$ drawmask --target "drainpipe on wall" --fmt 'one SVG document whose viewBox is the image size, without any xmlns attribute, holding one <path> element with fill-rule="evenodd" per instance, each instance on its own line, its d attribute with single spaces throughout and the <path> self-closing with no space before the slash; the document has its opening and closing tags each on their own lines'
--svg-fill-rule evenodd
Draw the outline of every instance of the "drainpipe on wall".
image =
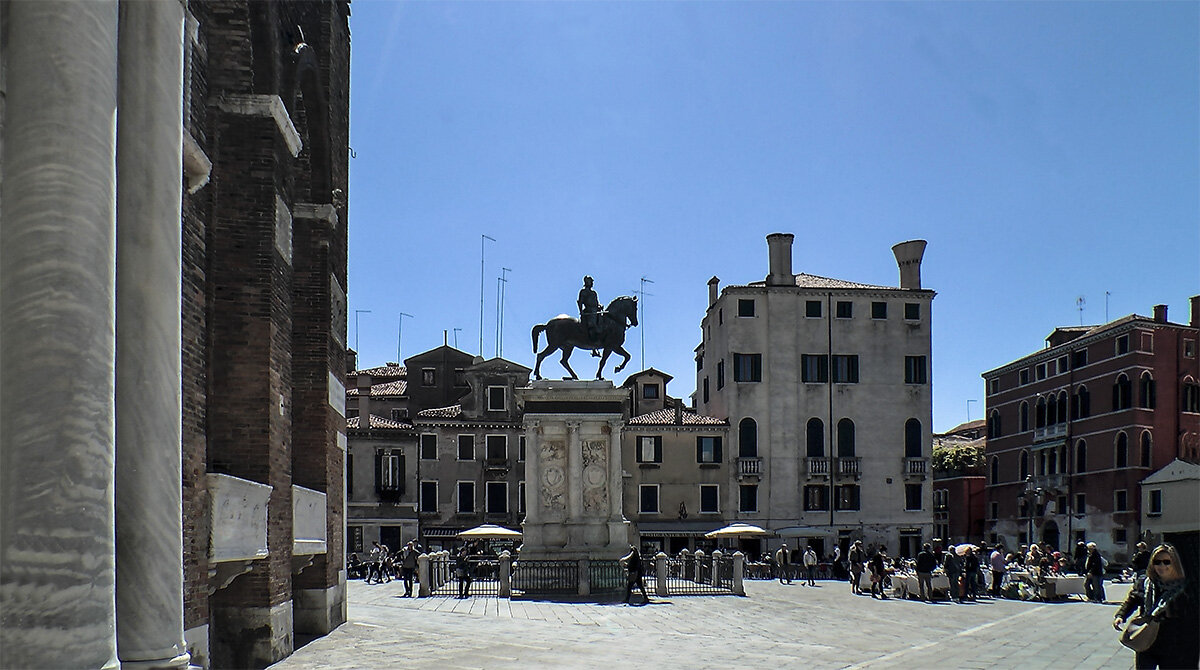
<svg viewBox="0 0 1200 670">
<path fill-rule="evenodd" d="M 835 523 L 836 489 L 835 481 L 837 464 L 834 444 L 833 397 L 832 332 L 832 317 L 830 311 L 832 307 L 832 293 L 827 293 L 826 315 L 827 325 L 827 371 L 828 421 L 826 433 L 828 437 L 829 453 L 829 470 L 830 492 L 829 504 L 830 516 L 830 530 L 834 531 Z"/>
</svg>

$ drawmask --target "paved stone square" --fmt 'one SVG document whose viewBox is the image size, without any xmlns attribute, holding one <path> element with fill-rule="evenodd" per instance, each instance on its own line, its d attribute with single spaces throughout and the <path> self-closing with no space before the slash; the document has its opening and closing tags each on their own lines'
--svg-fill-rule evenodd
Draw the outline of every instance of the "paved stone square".
<svg viewBox="0 0 1200 670">
<path fill-rule="evenodd" d="M 490 597 L 405 599 L 401 582 L 367 586 L 358 580 L 350 582 L 349 621 L 326 637 L 316 639 L 274 667 L 283 670 L 342 668 L 613 668 L 619 666 L 701 668 L 797 667 L 826 668 L 1079 668 L 1131 668 L 1134 654 L 1120 646 L 1110 624 L 1116 607 L 1076 601 L 1049 604 L 985 599 L 973 604 L 935 604 L 852 595 L 846 582 L 821 581 L 817 587 L 746 581 L 747 597 L 673 596 L 645 606 L 512 600 Z M 1107 589 L 1110 602 L 1122 599 L 1129 587 L 1111 584 Z"/>
</svg>

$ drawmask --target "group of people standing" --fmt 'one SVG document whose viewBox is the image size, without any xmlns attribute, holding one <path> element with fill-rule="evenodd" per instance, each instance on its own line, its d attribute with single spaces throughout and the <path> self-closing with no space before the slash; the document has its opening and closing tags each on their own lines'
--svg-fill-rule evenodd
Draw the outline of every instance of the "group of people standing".
<svg viewBox="0 0 1200 670">
<path fill-rule="evenodd" d="M 405 597 L 414 596 L 413 585 L 417 575 L 417 557 L 422 552 L 417 542 L 413 539 L 400 549 L 393 552 L 387 546 L 375 541 L 368 555 L 368 561 L 361 561 L 356 555 L 352 555 L 348 562 L 347 568 L 350 573 L 358 573 L 364 575 L 364 582 L 368 584 L 374 583 L 378 584 L 389 582 L 394 578 L 403 580 L 405 585 Z"/>
<path fill-rule="evenodd" d="M 784 543 L 774 554 L 774 568 L 781 584 L 792 584 L 794 572 L 788 545 Z M 807 586 L 816 586 L 815 578 L 820 559 L 811 545 L 805 549 L 802 555 L 799 566 L 804 569 L 803 578 Z"/>
</svg>

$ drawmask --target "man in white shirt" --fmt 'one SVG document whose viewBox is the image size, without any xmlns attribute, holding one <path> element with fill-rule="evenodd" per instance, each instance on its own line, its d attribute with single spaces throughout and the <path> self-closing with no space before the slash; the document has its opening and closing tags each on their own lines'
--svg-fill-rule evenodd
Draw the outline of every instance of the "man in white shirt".
<svg viewBox="0 0 1200 670">
<path fill-rule="evenodd" d="M 818 562 L 818 558 L 812 546 L 808 546 L 803 555 L 803 563 L 806 570 L 807 578 L 807 584 L 810 586 L 816 586 L 815 581 L 815 575 Z"/>
</svg>

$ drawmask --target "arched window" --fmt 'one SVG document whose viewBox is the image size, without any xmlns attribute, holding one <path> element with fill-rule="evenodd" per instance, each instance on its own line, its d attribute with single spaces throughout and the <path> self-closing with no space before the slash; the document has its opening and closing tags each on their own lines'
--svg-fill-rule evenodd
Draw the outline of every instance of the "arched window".
<svg viewBox="0 0 1200 670">
<path fill-rule="evenodd" d="M 1081 439 L 1077 441 L 1075 449 L 1075 472 L 1080 473 L 1087 471 L 1087 448 L 1086 441 Z"/>
<path fill-rule="evenodd" d="M 1055 395 L 1051 394 L 1048 398 L 1046 406 L 1046 420 L 1045 422 L 1047 426 L 1054 425 L 1057 421 L 1057 399 Z"/>
<path fill-rule="evenodd" d="M 1115 457 L 1115 468 L 1121 468 L 1128 467 L 1128 439 L 1126 433 L 1120 432 L 1116 438 Z"/>
<path fill-rule="evenodd" d="M 1047 424 L 1047 409 L 1045 397 L 1038 397 L 1035 407 L 1035 428 L 1044 428 Z"/>
<path fill-rule="evenodd" d="M 739 457 L 753 458 L 758 456 L 757 447 L 757 425 L 754 419 L 747 417 L 742 420 L 739 424 Z"/>
<path fill-rule="evenodd" d="M 1193 379 L 1189 376 L 1183 380 L 1181 397 L 1182 399 L 1182 411 L 1187 412 L 1200 413 L 1200 385 Z"/>
<path fill-rule="evenodd" d="M 1057 423 L 1067 423 L 1068 403 L 1068 396 L 1065 390 L 1058 393 L 1057 414 Z"/>
<path fill-rule="evenodd" d="M 1139 384 L 1139 407 L 1147 409 L 1154 409 L 1156 404 L 1156 395 L 1155 382 L 1150 372 L 1146 371 L 1141 376 Z"/>
<path fill-rule="evenodd" d="M 1053 449 L 1049 449 L 1047 452 L 1047 474 L 1056 474 L 1058 471 L 1058 463 L 1057 452 Z"/>
<path fill-rule="evenodd" d="M 837 453 L 838 457 L 849 458 L 855 456 L 855 429 L 853 421 L 847 418 L 842 418 L 837 425 Z"/>
<path fill-rule="evenodd" d="M 989 416 L 987 424 L 988 430 L 988 436 L 991 438 L 997 438 L 1002 436 L 1000 413 L 996 410 L 993 410 Z"/>
<path fill-rule="evenodd" d="M 1131 383 L 1125 374 L 1120 374 L 1112 387 L 1112 407 L 1113 411 L 1121 410 L 1130 408 L 1132 391 Z"/>
<path fill-rule="evenodd" d="M 922 443 L 922 429 L 921 422 L 914 418 L 910 418 L 905 423 L 904 431 L 905 437 L 905 454 L 906 458 L 920 458 L 922 454 L 921 441 Z"/>
<path fill-rule="evenodd" d="M 1152 467 L 1152 438 L 1149 431 L 1144 431 L 1141 435 L 1141 466 L 1148 468 Z"/>
<path fill-rule="evenodd" d="M 1087 418 L 1090 414 L 1090 396 L 1086 386 L 1081 386 L 1075 391 L 1074 402 L 1072 409 L 1072 418 L 1076 419 Z"/>
<path fill-rule="evenodd" d="M 990 465 L 990 482 L 993 486 L 999 483 L 999 468 L 998 457 L 993 456 Z"/>
<path fill-rule="evenodd" d="M 1023 450 L 1020 455 L 1020 478 L 1023 482 L 1029 475 L 1029 453 L 1027 450 Z"/>
<path fill-rule="evenodd" d="M 1027 401 L 1022 401 L 1019 407 L 1019 431 L 1024 432 L 1029 430 L 1029 409 Z"/>
<path fill-rule="evenodd" d="M 813 458 L 824 457 L 824 426 L 822 420 L 814 417 L 807 422 L 807 456 Z"/>
</svg>

